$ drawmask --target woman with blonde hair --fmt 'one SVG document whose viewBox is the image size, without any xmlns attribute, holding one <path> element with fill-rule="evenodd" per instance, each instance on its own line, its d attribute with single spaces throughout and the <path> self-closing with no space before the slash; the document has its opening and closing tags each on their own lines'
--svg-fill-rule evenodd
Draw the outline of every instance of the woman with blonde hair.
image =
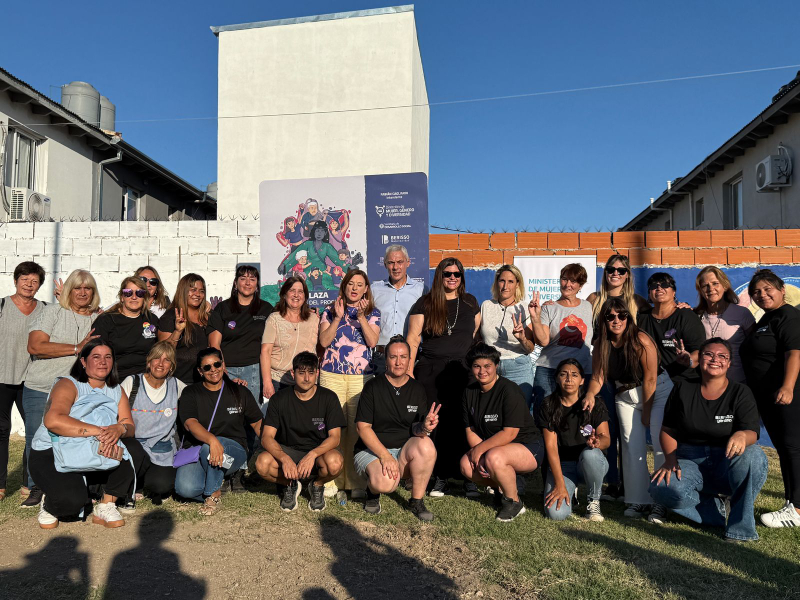
<svg viewBox="0 0 800 600">
<path fill-rule="evenodd" d="M 210 309 L 206 297 L 206 283 L 201 275 L 190 273 L 180 279 L 172 302 L 158 323 L 158 340 L 170 343 L 176 350 L 175 376 L 186 385 L 200 381 L 199 376 L 195 368 L 197 354 L 209 346 L 208 337 L 210 331 L 209 320 Z"/>
<path fill-rule="evenodd" d="M 147 308 L 151 302 L 146 285 L 140 277 L 132 276 L 123 279 L 118 295 L 118 302 L 96 319 L 95 328 L 101 339 L 113 349 L 116 356 L 118 373 L 121 378 L 144 372 L 148 353 L 157 340 L 156 334 L 158 318 Z"/>
<path fill-rule="evenodd" d="M 160 318 L 166 311 L 170 304 L 170 300 L 168 296 L 163 282 L 160 276 L 154 267 L 147 265 L 139 268 L 135 271 L 134 276 L 139 277 L 145 284 L 150 298 L 148 310 Z"/>
<path fill-rule="evenodd" d="M 26 445 L 25 452 L 29 459 L 32 439 L 34 434 L 42 422 L 46 400 L 57 378 L 68 375 L 78 355 L 88 342 L 98 337 L 93 327 L 101 301 L 94 277 L 86 270 L 75 270 L 67 277 L 57 303 L 45 306 L 29 327 L 27 351 L 33 358 L 28 368 L 24 385 L 22 402 L 25 414 Z M 42 499 L 42 492 L 29 473 L 27 483 L 31 493 L 22 503 L 23 508 L 38 506 Z"/>
<path fill-rule="evenodd" d="M 745 373 L 739 353 L 739 348 L 755 323 L 755 318 L 749 309 L 738 305 L 739 300 L 728 278 L 722 270 L 715 266 L 707 266 L 698 273 L 696 280 L 699 301 L 694 310 L 701 320 L 707 339 L 718 337 L 728 341 L 732 346 L 731 360 L 727 373 L 728 379 L 739 383 L 745 383 Z"/>
</svg>

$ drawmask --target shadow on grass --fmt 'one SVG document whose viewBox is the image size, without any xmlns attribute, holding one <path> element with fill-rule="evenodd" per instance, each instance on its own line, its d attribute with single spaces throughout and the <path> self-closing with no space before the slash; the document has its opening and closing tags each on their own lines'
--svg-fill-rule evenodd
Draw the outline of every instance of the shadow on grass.
<svg viewBox="0 0 800 600">
<path fill-rule="evenodd" d="M 87 597 L 89 589 L 88 555 L 78 549 L 80 543 L 78 539 L 72 536 L 61 536 L 50 539 L 42 549 L 25 556 L 26 564 L 18 569 L 0 571 L 0 596 L 6 600 L 27 599 L 42 594 L 42 583 L 46 582 L 47 597 L 52 598 L 78 599 L 82 600 Z"/>
<path fill-rule="evenodd" d="M 413 598 L 434 597 L 438 599 L 451 600 L 458 598 L 456 586 L 452 579 L 431 569 L 418 560 L 381 541 L 365 537 L 354 527 L 335 517 L 327 517 L 320 520 L 320 534 L 322 539 L 330 548 L 335 558 L 329 569 L 347 591 L 348 597 L 358 600 L 380 598 L 386 600 L 406 600 Z M 333 596 L 321 587 L 304 592 L 303 598 L 310 600 L 326 600 Z"/>
</svg>

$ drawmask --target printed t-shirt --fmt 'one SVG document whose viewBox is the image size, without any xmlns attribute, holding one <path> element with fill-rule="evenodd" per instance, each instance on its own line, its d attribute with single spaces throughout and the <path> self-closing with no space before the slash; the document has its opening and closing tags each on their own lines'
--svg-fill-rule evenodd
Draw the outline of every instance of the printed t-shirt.
<svg viewBox="0 0 800 600">
<path fill-rule="evenodd" d="M 696 376 L 695 368 L 689 368 L 678 362 L 676 349 L 679 341 L 682 341 L 687 352 L 692 352 L 699 349 L 700 345 L 706 340 L 705 331 L 699 317 L 690 308 L 677 308 L 671 315 L 664 319 L 656 319 L 652 313 L 640 315 L 638 322 L 638 326 L 652 337 L 659 352 L 660 363 L 672 379 Z"/>
<path fill-rule="evenodd" d="M 378 439 L 386 449 L 400 449 L 412 436 L 411 428 L 414 423 L 424 421 L 428 411 L 428 403 L 425 388 L 412 377 L 400 388 L 393 388 L 384 374 L 372 379 L 365 384 L 359 400 L 356 417 L 356 422 L 370 423 Z M 368 449 L 360 437 L 355 446 L 356 452 Z"/>
<path fill-rule="evenodd" d="M 116 359 L 116 364 L 119 377 L 123 379 L 130 375 L 142 373 L 146 370 L 146 359 L 147 355 L 157 340 L 157 318 L 151 313 L 147 312 L 135 317 L 128 317 L 120 313 L 105 313 L 99 316 L 94 323 L 94 335 L 99 335 L 101 340 L 113 349 Z"/>
<path fill-rule="evenodd" d="M 705 331 L 706 338 L 719 337 L 728 341 L 732 347 L 732 353 L 731 360 L 727 375 L 730 380 L 742 383 L 746 380 L 740 354 L 740 347 L 745 338 L 747 330 L 755 323 L 755 318 L 748 308 L 730 303 L 721 315 L 712 315 L 705 313 L 700 317 Z"/>
<path fill-rule="evenodd" d="M 362 331 L 362 327 L 357 318 L 357 308 L 345 306 L 345 314 L 341 321 L 337 319 L 333 306 L 329 306 L 322 314 L 321 322 L 337 326 L 336 334 L 330 345 L 326 348 L 320 369 L 330 373 L 354 375 L 371 374 L 372 370 L 371 362 L 372 350 L 367 345 Z M 369 324 L 380 327 L 380 313 L 378 309 L 374 309 L 367 318 Z"/>
<path fill-rule="evenodd" d="M 457 360 L 463 359 L 473 342 L 475 326 L 475 315 L 480 312 L 479 304 L 472 294 L 466 293 L 459 298 L 446 301 L 448 314 L 447 321 L 453 329 L 449 335 L 446 327 L 441 335 L 433 335 L 425 330 L 423 324 L 422 339 L 418 352 L 419 358 L 442 360 L 450 359 Z M 424 303 L 426 296 L 422 296 L 411 308 L 410 315 L 425 315 Z"/>
<path fill-rule="evenodd" d="M 542 307 L 541 316 L 541 323 L 550 329 L 550 341 L 543 349 L 537 361 L 537 366 L 555 369 L 560 362 L 567 358 L 574 358 L 580 361 L 585 373 L 590 375 L 592 368 L 590 343 L 593 335 L 592 316 L 592 306 L 587 300 L 580 300 L 580 305 L 573 307 L 563 306 L 557 302 Z"/>
<path fill-rule="evenodd" d="M 689 380 L 678 380 L 672 390 L 665 408 L 663 427 L 671 429 L 671 434 L 678 442 L 692 445 L 725 447 L 732 434 L 738 431 L 754 431 L 758 434 L 760 430 L 759 415 L 752 392 L 746 385 L 729 380 L 727 388 L 719 398 L 711 400 L 705 399 L 701 393 L 701 385 L 699 379 Z"/>
<path fill-rule="evenodd" d="M 209 318 L 209 324 L 212 330 L 222 334 L 221 349 L 227 367 L 238 367 L 247 366 L 259 363 L 261 341 L 267 319 L 274 309 L 269 302 L 261 301 L 261 305 L 255 315 L 250 315 L 250 305 L 243 307 L 242 312 L 234 313 L 230 308 L 230 301 L 226 300 L 216 305 Z"/>
<path fill-rule="evenodd" d="M 199 352 L 209 347 L 208 335 L 211 330 L 210 325 L 200 325 L 192 323 L 192 342 L 188 346 L 185 341 L 186 333 L 186 328 L 175 346 L 177 366 L 173 375 L 186 384 L 199 382 L 201 378 L 196 368 L 196 359 Z M 175 310 L 167 310 L 159 320 L 158 325 L 159 331 L 172 334 L 175 330 Z"/>
<path fill-rule="evenodd" d="M 499 377 L 492 388 L 487 392 L 482 392 L 479 383 L 475 382 L 467 386 L 463 399 L 463 422 L 465 427 L 471 427 L 482 440 L 486 440 L 507 427 L 520 429 L 512 443 L 529 444 L 541 438 L 541 433 L 529 412 L 526 402 L 518 385 L 503 377 Z"/>
<path fill-rule="evenodd" d="M 790 305 L 785 305 L 766 312 L 756 324 L 752 332 L 741 345 L 740 350 L 748 385 L 761 402 L 763 398 L 772 402 L 774 393 L 782 386 L 785 372 L 785 355 L 787 351 L 800 349 L 800 311 Z M 800 401 L 800 376 L 794 387 L 794 401 Z"/>
<path fill-rule="evenodd" d="M 331 429 L 344 428 L 348 425 L 337 396 L 333 391 L 318 385 L 315 393 L 309 400 L 302 400 L 296 396 L 294 385 L 280 390 L 270 399 L 267 412 L 262 425 L 276 428 L 275 440 L 280 444 L 306 453 L 316 448 L 326 440 Z"/>
<path fill-rule="evenodd" d="M 251 392 L 244 386 L 226 383 L 209 433 L 219 437 L 225 437 L 238 443 L 245 449 L 247 448 L 246 429 L 253 423 L 261 421 L 263 416 Z M 186 421 L 191 418 L 197 419 L 201 426 L 207 429 L 219 394 L 219 390 L 208 390 L 203 383 L 197 383 L 186 387 L 181 395 L 178 409 L 180 424 L 185 427 Z M 186 436 L 184 440 L 184 447 L 200 444 L 186 428 Z M 240 396 L 240 402 L 238 406 L 231 385 L 237 386 Z"/>
<path fill-rule="evenodd" d="M 316 313 L 312 312 L 307 320 L 293 323 L 281 316 L 279 312 L 275 310 L 267 319 L 261 342 L 263 344 L 272 344 L 271 363 L 271 379 L 289 385 L 293 385 L 293 378 L 289 372 L 292 368 L 292 361 L 297 354 L 306 351 L 316 354 L 319 326 L 319 317 Z"/>
<path fill-rule="evenodd" d="M 549 395 L 543 402 L 537 416 L 537 425 L 542 429 L 547 429 L 556 434 L 559 459 L 564 462 L 577 461 L 582 451 L 588 447 L 586 443 L 592 432 L 585 427 L 590 424 L 592 429 L 596 430 L 601 423 L 609 421 L 608 411 L 604 401 L 601 397 L 597 397 L 593 409 L 587 419 L 582 407 L 582 399 L 569 407 L 562 406 L 562 415 L 560 424 L 553 421 L 555 407 L 549 407 L 551 398 Z"/>
</svg>

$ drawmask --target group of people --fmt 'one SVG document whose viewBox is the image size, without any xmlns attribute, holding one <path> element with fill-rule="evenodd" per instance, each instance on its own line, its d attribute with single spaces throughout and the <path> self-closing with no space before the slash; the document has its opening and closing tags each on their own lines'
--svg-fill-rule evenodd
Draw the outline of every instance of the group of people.
<svg viewBox="0 0 800 600">
<path fill-rule="evenodd" d="M 434 518 L 423 499 L 442 497 L 459 481 L 467 498 L 491 493 L 501 522 L 525 513 L 522 497 L 526 474 L 542 469 L 545 516 L 561 521 L 577 508 L 579 483 L 587 485 L 586 518 L 601 522 L 600 500 L 625 500 L 625 515 L 663 523 L 670 510 L 699 523 L 723 527 L 727 540 L 757 540 L 753 503 L 766 479 L 766 456 L 756 444 L 762 420 L 779 454 L 785 489 L 784 508 L 760 516 L 767 527 L 800 526 L 800 446 L 791 432 L 800 419 L 800 406 L 793 399 L 800 370 L 800 313 L 785 302 L 783 281 L 770 270 L 757 270 L 748 287 L 751 300 L 765 312 L 759 323 L 739 301 L 723 271 L 707 266 L 697 275 L 698 306 L 677 303 L 675 281 L 667 272 L 650 275 L 647 300 L 634 293 L 633 274 L 625 255 L 609 257 L 599 289 L 584 300 L 579 297 L 588 275 L 580 264 L 565 265 L 560 274 L 560 298 L 544 303 L 537 291 L 526 304 L 524 279 L 515 265 L 503 265 L 495 274 L 490 299 L 480 304 L 466 289 L 466 271 L 457 258 L 445 258 L 436 267 L 430 288 L 408 276 L 409 254 L 403 246 L 389 246 L 385 256 L 387 279 L 371 283 L 365 271 L 353 268 L 343 276 L 336 300 L 319 312 L 309 307 L 309 288 L 303 276 L 289 275 L 281 286 L 276 307 L 261 299 L 259 270 L 245 264 L 237 269 L 229 298 L 210 309 L 202 276 L 184 275 L 170 301 L 156 269 L 146 265 L 122 281 L 115 304 L 103 310 L 94 277 L 85 270 L 74 271 L 57 289 L 57 302 L 49 305 L 34 298 L 46 275 L 37 263 L 22 262 L 13 273 L 16 292 L 0 303 L 0 326 L 7 337 L 0 369 L 0 500 L 5 494 L 11 407 L 16 403 L 27 425 L 22 506 L 39 508 L 39 526 L 52 529 L 62 520 L 87 516 L 108 527 L 119 527 L 145 493 L 157 504 L 173 495 L 198 502 L 201 513 L 211 515 L 219 509 L 223 492 L 243 492 L 246 467 L 277 486 L 282 510 L 293 511 L 305 487 L 311 511 L 324 510 L 327 498 L 361 499 L 368 514 L 381 512 L 380 496 L 403 486 L 410 491 L 409 510 L 424 522 Z M 653 470 L 647 464 L 648 434 L 653 447 Z"/>
</svg>

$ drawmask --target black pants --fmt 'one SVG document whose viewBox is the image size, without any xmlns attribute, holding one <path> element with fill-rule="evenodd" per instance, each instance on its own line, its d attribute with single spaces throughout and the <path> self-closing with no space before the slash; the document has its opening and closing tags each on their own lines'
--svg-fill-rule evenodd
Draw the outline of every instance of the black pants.
<svg viewBox="0 0 800 600">
<path fill-rule="evenodd" d="M 133 438 L 125 438 L 121 440 L 126 447 L 133 460 L 136 470 L 136 484 L 137 490 L 143 490 L 155 497 L 162 497 L 171 493 L 174 488 L 176 469 L 171 466 L 166 467 L 153 464 L 148 454 L 137 440 Z M 135 489 L 130 492 L 131 497 Z"/>
<path fill-rule="evenodd" d="M 133 484 L 134 470 L 129 461 L 123 459 L 116 468 L 106 471 L 62 473 L 55 469 L 53 449 L 39 451 L 31 449 L 30 454 L 29 465 L 33 478 L 45 494 L 45 510 L 60 519 L 77 516 L 90 500 L 88 486 L 99 485 L 104 493 L 117 497 L 126 497 Z"/>
<path fill-rule="evenodd" d="M 22 392 L 23 384 L 15 385 L 4 384 L 0 383 L 0 489 L 6 489 L 7 485 L 8 464 L 9 456 L 9 441 L 11 429 L 11 418 L 13 406 L 16 405 L 24 421 L 24 410 L 22 404 Z M 28 477 L 26 456 L 23 451 L 22 476 L 23 485 L 27 485 Z"/>
<path fill-rule="evenodd" d="M 758 398 L 757 403 L 762 420 L 778 454 L 785 491 L 785 498 L 796 506 L 800 506 L 800 400 L 796 393 L 791 405 L 775 405 L 774 400 L 774 393 L 768 393 Z"/>
<path fill-rule="evenodd" d="M 422 357 L 414 369 L 415 379 L 425 387 L 429 406 L 434 402 L 441 405 L 438 425 L 431 436 L 437 450 L 437 458 L 434 469 L 434 475 L 441 478 L 462 478 L 460 470 L 460 459 L 468 448 L 462 414 L 463 394 L 469 380 L 469 373 L 461 360 L 438 360 Z"/>
</svg>

